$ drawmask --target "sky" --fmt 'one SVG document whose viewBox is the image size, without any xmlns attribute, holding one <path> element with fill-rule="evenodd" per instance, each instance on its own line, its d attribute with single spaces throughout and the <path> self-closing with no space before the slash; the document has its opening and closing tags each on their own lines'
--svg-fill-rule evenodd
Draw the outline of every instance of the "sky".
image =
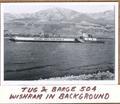
<svg viewBox="0 0 120 104">
<path fill-rule="evenodd" d="M 68 2 L 60 3 L 56 2 L 58 3 L 3 3 L 2 6 L 4 10 L 5 14 L 6 12 L 9 13 L 15 14 L 18 13 L 16 14 L 25 13 L 33 13 L 38 11 L 41 10 L 52 8 L 63 8 L 76 10 L 76 11 L 84 13 L 91 13 L 102 12 L 108 10 L 114 10 L 114 7 L 115 3 L 111 2 L 113 3 L 104 3 L 106 2 L 102 3 L 94 2 L 95 3 L 91 2 L 90 3 L 84 2 L 85 3 L 81 2 L 82 3 L 78 2 L 73 2 L 75 3 L 71 2 L 72 3 Z"/>
</svg>

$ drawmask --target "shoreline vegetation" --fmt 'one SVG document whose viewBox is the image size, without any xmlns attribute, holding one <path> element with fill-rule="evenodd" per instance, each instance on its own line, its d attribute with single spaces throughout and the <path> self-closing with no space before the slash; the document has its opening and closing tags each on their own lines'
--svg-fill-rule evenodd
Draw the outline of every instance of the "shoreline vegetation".
<svg viewBox="0 0 120 104">
<path fill-rule="evenodd" d="M 59 80 L 57 81 L 62 80 L 114 80 L 115 77 L 114 72 L 114 67 L 113 63 L 108 63 L 110 64 L 106 64 L 102 65 L 104 64 L 97 65 L 83 66 L 79 66 L 77 69 L 81 69 L 80 70 L 76 70 L 73 74 L 69 75 L 65 74 L 67 75 L 60 77 L 54 77 L 46 79 L 45 80 Z M 72 70 L 74 70 L 77 68 L 69 68 Z M 43 79 L 40 78 L 40 80 L 44 80 Z"/>
<path fill-rule="evenodd" d="M 114 80 L 115 75 L 113 75 L 115 74 L 109 71 L 104 71 L 106 72 L 101 72 L 90 74 L 82 74 L 78 76 L 70 75 L 72 76 L 58 77 L 46 79 L 44 80 L 58 80 L 56 81 L 65 80 Z M 42 80 L 41 78 L 40 80 Z"/>
</svg>

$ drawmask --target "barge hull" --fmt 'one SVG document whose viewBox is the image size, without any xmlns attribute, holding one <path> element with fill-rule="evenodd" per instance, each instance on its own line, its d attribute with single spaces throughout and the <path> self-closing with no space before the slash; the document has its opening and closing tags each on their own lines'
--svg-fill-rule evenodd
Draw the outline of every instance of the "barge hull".
<svg viewBox="0 0 120 104">
<path fill-rule="evenodd" d="M 21 37 L 23 38 L 17 37 L 16 38 L 12 38 L 9 40 L 16 42 L 67 42 L 71 43 L 69 42 L 73 43 L 77 42 L 77 40 L 76 42 L 74 38 L 25 38 Z M 79 43 L 81 43 L 80 40 Z"/>
</svg>

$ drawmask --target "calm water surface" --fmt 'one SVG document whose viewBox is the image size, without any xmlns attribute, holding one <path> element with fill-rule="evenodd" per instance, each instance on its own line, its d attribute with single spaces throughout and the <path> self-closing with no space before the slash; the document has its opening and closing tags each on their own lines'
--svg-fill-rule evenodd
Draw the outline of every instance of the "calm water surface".
<svg viewBox="0 0 120 104">
<path fill-rule="evenodd" d="M 104 44 L 99 44 L 93 43 L 89 44 L 77 43 L 62 43 L 42 42 L 13 42 L 7 39 L 5 39 L 4 46 L 4 52 L 5 78 L 7 80 L 20 80 L 33 79 L 31 80 L 43 78 L 49 78 L 46 76 L 52 77 L 53 72 L 56 76 L 59 75 L 56 71 L 57 70 L 61 71 L 62 73 L 65 72 L 65 69 L 70 69 L 68 68 L 74 67 L 88 65 L 99 64 L 110 63 L 114 63 L 114 42 L 112 41 L 107 42 Z"/>
</svg>

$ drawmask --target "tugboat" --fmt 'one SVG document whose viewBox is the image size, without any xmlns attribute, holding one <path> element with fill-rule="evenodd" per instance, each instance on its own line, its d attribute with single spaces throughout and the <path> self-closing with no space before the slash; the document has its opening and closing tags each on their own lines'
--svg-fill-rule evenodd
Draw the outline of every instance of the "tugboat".
<svg viewBox="0 0 120 104">
<path fill-rule="evenodd" d="M 83 43 L 85 42 L 90 43 L 104 43 L 104 40 L 99 38 L 96 38 L 89 34 L 85 33 L 83 33 L 82 36 L 81 36 L 77 38 L 76 37 L 76 41 L 78 41 L 79 43 L 79 41 Z"/>
</svg>

